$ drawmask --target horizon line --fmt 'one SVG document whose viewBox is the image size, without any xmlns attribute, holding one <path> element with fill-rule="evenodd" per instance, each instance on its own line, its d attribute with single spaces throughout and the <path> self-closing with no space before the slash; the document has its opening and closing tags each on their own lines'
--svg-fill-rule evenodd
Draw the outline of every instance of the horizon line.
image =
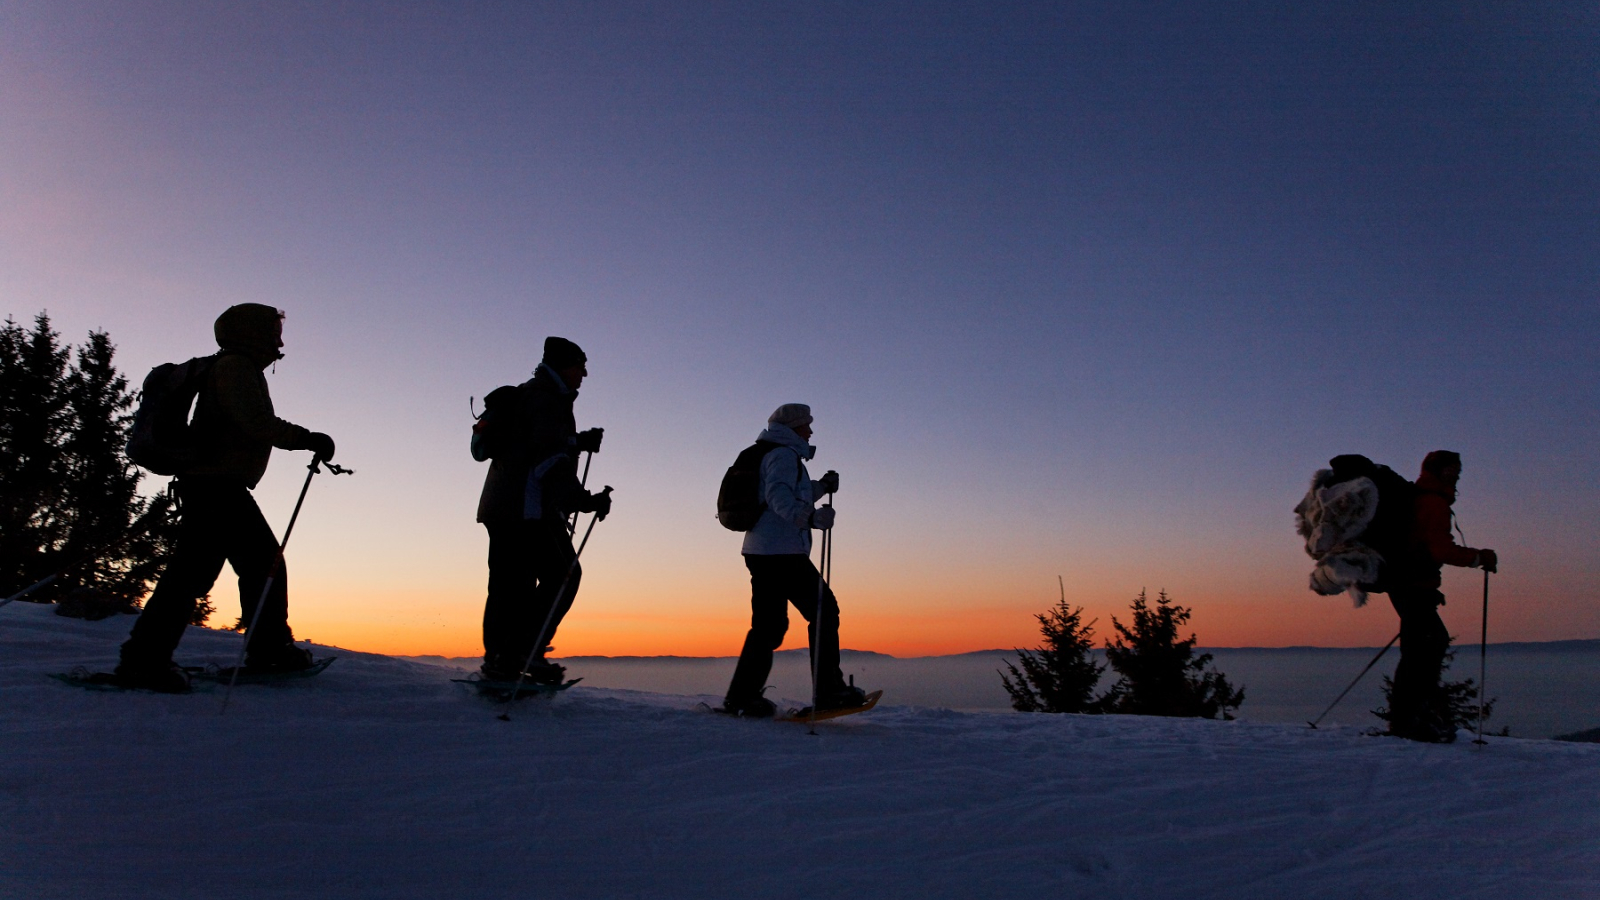
<svg viewBox="0 0 1600 900">
<path fill-rule="evenodd" d="M 919 656 L 898 656 L 878 651 L 841 648 L 841 654 L 867 655 L 905 661 L 938 659 L 995 654 L 1015 654 L 1021 649 L 1038 652 L 1037 648 L 990 648 L 956 653 Z M 1238 651 L 1280 652 L 1291 651 L 1362 651 L 1379 649 L 1378 645 L 1342 647 L 1329 647 L 1314 645 L 1290 645 L 1277 647 L 1255 646 L 1195 646 L 1195 652 Z M 570 656 L 554 656 L 550 658 L 568 660 L 736 660 L 738 655 L 708 656 L 695 656 L 676 654 L 638 655 L 616 655 L 583 654 Z M 1490 642 L 1486 647 L 1517 648 L 1548 648 L 1554 645 L 1577 644 L 1600 644 L 1600 637 L 1550 640 L 1552 641 L 1520 641 Z M 459 656 L 446 656 L 439 654 L 377 654 L 399 659 L 460 661 L 481 659 L 481 655 Z M 775 651 L 778 656 L 807 654 L 805 647 Z M 1452 645 L 1456 648 L 1467 648 L 1472 645 L 1463 643 Z M 1090 652 L 1103 653 L 1105 648 L 1096 647 Z"/>
</svg>

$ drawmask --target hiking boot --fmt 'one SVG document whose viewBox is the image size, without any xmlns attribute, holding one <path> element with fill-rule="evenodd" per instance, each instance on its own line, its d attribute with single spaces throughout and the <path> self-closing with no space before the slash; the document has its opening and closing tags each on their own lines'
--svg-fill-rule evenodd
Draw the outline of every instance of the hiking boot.
<svg viewBox="0 0 1600 900">
<path fill-rule="evenodd" d="M 535 660 L 526 671 L 526 681 L 537 684 L 556 685 L 563 683 L 565 672 L 565 667 L 545 660 Z"/>
<path fill-rule="evenodd" d="M 866 705 L 866 693 L 853 685 L 849 685 L 836 688 L 819 697 L 817 706 L 819 710 L 829 710 L 852 709 Z"/>
<path fill-rule="evenodd" d="M 312 668 L 315 662 L 311 651 L 290 642 L 279 646 L 258 650 L 252 649 L 247 655 L 245 669 L 254 672 L 295 672 Z"/>
<path fill-rule="evenodd" d="M 483 681 L 510 683 L 518 681 L 520 673 L 519 669 L 515 667 L 508 669 L 497 663 L 486 660 L 480 667 L 479 674 Z"/>
<path fill-rule="evenodd" d="M 758 696 L 736 699 L 731 697 L 724 699 L 723 712 L 736 716 L 750 718 L 770 718 L 776 714 L 776 705 L 764 697 Z"/>
<path fill-rule="evenodd" d="M 114 672 L 118 684 L 124 687 L 141 689 L 164 693 L 179 694 L 189 692 L 192 688 L 189 674 L 179 666 L 168 661 L 163 663 L 125 662 L 118 665 Z"/>
</svg>

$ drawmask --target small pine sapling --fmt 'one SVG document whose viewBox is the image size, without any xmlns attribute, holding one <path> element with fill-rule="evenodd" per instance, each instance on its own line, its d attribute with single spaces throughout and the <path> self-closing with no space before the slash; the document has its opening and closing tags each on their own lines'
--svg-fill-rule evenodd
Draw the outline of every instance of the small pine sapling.
<svg viewBox="0 0 1600 900">
<path fill-rule="evenodd" d="M 1479 720 L 1479 705 L 1480 689 L 1472 677 L 1458 681 L 1441 681 L 1432 703 L 1424 718 L 1433 736 L 1442 741 L 1453 741 L 1454 732 L 1461 729 L 1474 730 Z M 1389 725 L 1389 733 L 1394 731 L 1393 699 L 1394 683 L 1391 676 L 1383 676 L 1383 689 L 1385 706 L 1372 710 L 1373 714 Z M 1490 699 L 1482 703 L 1482 719 L 1486 721 L 1491 718 L 1496 699 Z M 1454 648 L 1446 650 L 1442 670 L 1447 671 L 1455 658 Z M 1497 734 L 1509 737 L 1509 728 L 1504 728 Z M 1453 644 L 1454 636 L 1448 639 Z"/>
<path fill-rule="evenodd" d="M 1011 675 L 999 674 L 1016 710 L 1026 712 L 1071 713 L 1097 712 L 1099 703 L 1092 695 L 1106 666 L 1093 660 L 1093 623 L 1083 624 L 1081 618 L 1084 609 L 1070 607 L 1066 601 L 1063 581 L 1059 578 L 1062 598 L 1049 610 L 1037 616 L 1045 645 L 1033 651 L 1017 649 L 1021 669 L 1007 661 L 1006 666 Z"/>
<path fill-rule="evenodd" d="M 1162 591 L 1152 607 L 1143 589 L 1131 605 L 1132 623 L 1128 627 L 1113 617 L 1116 639 L 1105 646 L 1109 666 L 1121 676 L 1103 699 L 1109 712 L 1145 715 L 1233 719 L 1232 713 L 1244 702 L 1244 689 L 1235 690 L 1223 674 L 1211 668 L 1212 654 L 1194 655 L 1195 635 L 1179 641 L 1178 628 L 1189 620 L 1192 611 L 1176 604 Z"/>
</svg>

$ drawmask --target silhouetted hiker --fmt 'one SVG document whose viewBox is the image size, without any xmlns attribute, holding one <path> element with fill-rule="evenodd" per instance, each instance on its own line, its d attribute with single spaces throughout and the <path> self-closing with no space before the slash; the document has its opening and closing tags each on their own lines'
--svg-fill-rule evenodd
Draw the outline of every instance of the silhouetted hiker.
<svg viewBox="0 0 1600 900">
<path fill-rule="evenodd" d="M 474 456 L 492 459 L 481 494 L 477 517 L 489 534 L 489 581 L 483 621 L 484 662 L 480 671 L 488 681 L 517 681 L 527 662 L 527 679 L 539 683 L 560 683 L 564 668 L 545 659 L 548 646 L 535 647 L 548 616 L 550 624 L 543 641 L 548 644 L 576 596 L 581 577 L 567 523 L 572 512 L 595 512 L 602 518 L 610 511 L 610 495 L 586 491 L 577 475 L 577 456 L 582 452 L 598 453 L 604 429 L 576 432 L 573 405 L 586 372 L 586 354 L 574 342 L 555 336 L 545 339 L 543 359 L 529 382 L 497 389 L 485 398 L 486 410 L 476 429 Z"/>
<path fill-rule="evenodd" d="M 172 557 L 122 648 L 116 675 L 126 685 L 177 693 L 188 689 L 188 676 L 171 659 L 200 598 L 211 590 L 226 560 L 237 575 L 244 622 L 251 620 L 267 579 L 277 562 L 272 586 L 248 644 L 247 669 L 288 672 L 312 666 L 311 651 L 296 646 L 287 618 L 286 570 L 278 556 L 279 544 L 250 492 L 266 471 L 272 448 L 312 450 L 319 459 L 331 460 L 336 450 L 333 439 L 276 417 L 263 370 L 281 357 L 283 312 L 269 306 L 249 302 L 228 308 L 213 324 L 220 350 L 200 384 L 191 428 L 198 452 L 195 459 L 180 466 L 172 484 L 180 503 L 180 525 Z"/>
<path fill-rule="evenodd" d="M 811 627 L 810 648 L 817 677 L 817 709 L 822 710 L 860 706 L 866 701 L 862 690 L 846 685 L 839 665 L 839 606 L 810 558 L 813 528 L 828 530 L 834 523 L 834 508 L 814 506 L 819 495 L 838 491 L 838 474 L 830 472 L 817 482 L 809 478 L 804 462 L 816 452 L 810 444 L 813 418 L 807 404 L 788 403 L 774 410 L 755 447 L 764 448 L 759 465 L 759 497 L 764 506 L 757 521 L 745 534 L 742 553 L 752 580 L 752 622 L 723 705 L 726 712 L 751 717 L 771 717 L 776 707 L 762 695 L 776 649 L 781 645 L 788 627 L 787 607 L 792 602 Z M 814 622 L 821 606 L 821 622 Z"/>
<path fill-rule="evenodd" d="M 1491 573 L 1497 570 L 1497 556 L 1493 550 L 1457 546 L 1451 534 L 1452 507 L 1461 470 L 1460 455 L 1451 451 L 1436 450 L 1426 455 L 1417 481 L 1412 534 L 1413 560 L 1403 574 L 1393 579 L 1388 594 L 1401 620 L 1400 639 L 1401 657 L 1394 674 L 1390 711 L 1390 734 L 1422 741 L 1451 741 L 1455 731 L 1441 683 L 1443 661 L 1449 645 L 1449 635 L 1436 609 L 1446 601 L 1441 591 L 1443 565 L 1480 567 Z"/>
</svg>

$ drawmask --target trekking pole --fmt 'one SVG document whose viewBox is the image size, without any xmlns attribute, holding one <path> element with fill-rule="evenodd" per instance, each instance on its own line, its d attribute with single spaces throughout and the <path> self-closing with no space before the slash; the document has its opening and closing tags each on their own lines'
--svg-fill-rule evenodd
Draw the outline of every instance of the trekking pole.
<svg viewBox="0 0 1600 900">
<path fill-rule="evenodd" d="M 1479 746 L 1487 744 L 1483 739 L 1483 726 L 1485 715 L 1485 706 L 1487 701 L 1486 686 L 1486 651 L 1489 581 L 1490 572 L 1485 568 L 1484 575 L 1482 618 L 1482 624 L 1480 642 L 1480 655 L 1479 704 L 1477 730 L 1477 736 L 1473 743 Z"/>
<path fill-rule="evenodd" d="M 831 540 L 832 528 L 824 530 L 821 541 L 818 598 L 816 611 L 812 626 L 811 659 L 813 694 L 807 733 L 812 736 L 817 735 L 814 728 L 819 700 L 819 668 L 821 633 L 823 613 L 823 602 L 829 587 L 831 572 Z M 830 491 L 825 502 L 827 508 L 832 509 L 831 495 Z"/>
<path fill-rule="evenodd" d="M 526 676 L 526 670 L 530 667 L 533 660 L 543 649 L 557 609 L 560 605 L 572 575 L 577 567 L 579 559 L 596 524 L 603 517 L 596 512 L 576 550 L 564 576 L 560 586 L 554 597 L 537 639 L 519 672 L 517 680 L 506 702 L 506 708 L 498 718 L 503 721 L 510 721 L 509 713 L 510 705 L 515 701 Z M 609 484 L 602 490 L 602 495 L 608 497 L 613 489 Z"/>
<path fill-rule="evenodd" d="M 1361 672 L 1315 720 L 1308 723 L 1309 727 L 1316 729 L 1318 724 L 1356 685 L 1400 637 L 1398 632 L 1373 658 Z"/>
<path fill-rule="evenodd" d="M 308 466 L 308 474 L 301 490 L 282 540 L 246 630 L 237 661 L 232 671 L 219 714 L 225 714 L 240 671 L 244 666 L 247 649 L 268 596 L 275 581 L 277 572 L 284 559 L 285 551 L 312 479 L 320 470 L 320 465 L 325 465 L 331 474 L 354 474 L 354 470 L 344 468 L 315 456 Z"/>
<path fill-rule="evenodd" d="M 44 587 L 53 582 L 58 578 L 61 573 L 54 573 L 35 583 L 0 601 L 0 608 L 23 597 L 37 589 Z"/>
</svg>

